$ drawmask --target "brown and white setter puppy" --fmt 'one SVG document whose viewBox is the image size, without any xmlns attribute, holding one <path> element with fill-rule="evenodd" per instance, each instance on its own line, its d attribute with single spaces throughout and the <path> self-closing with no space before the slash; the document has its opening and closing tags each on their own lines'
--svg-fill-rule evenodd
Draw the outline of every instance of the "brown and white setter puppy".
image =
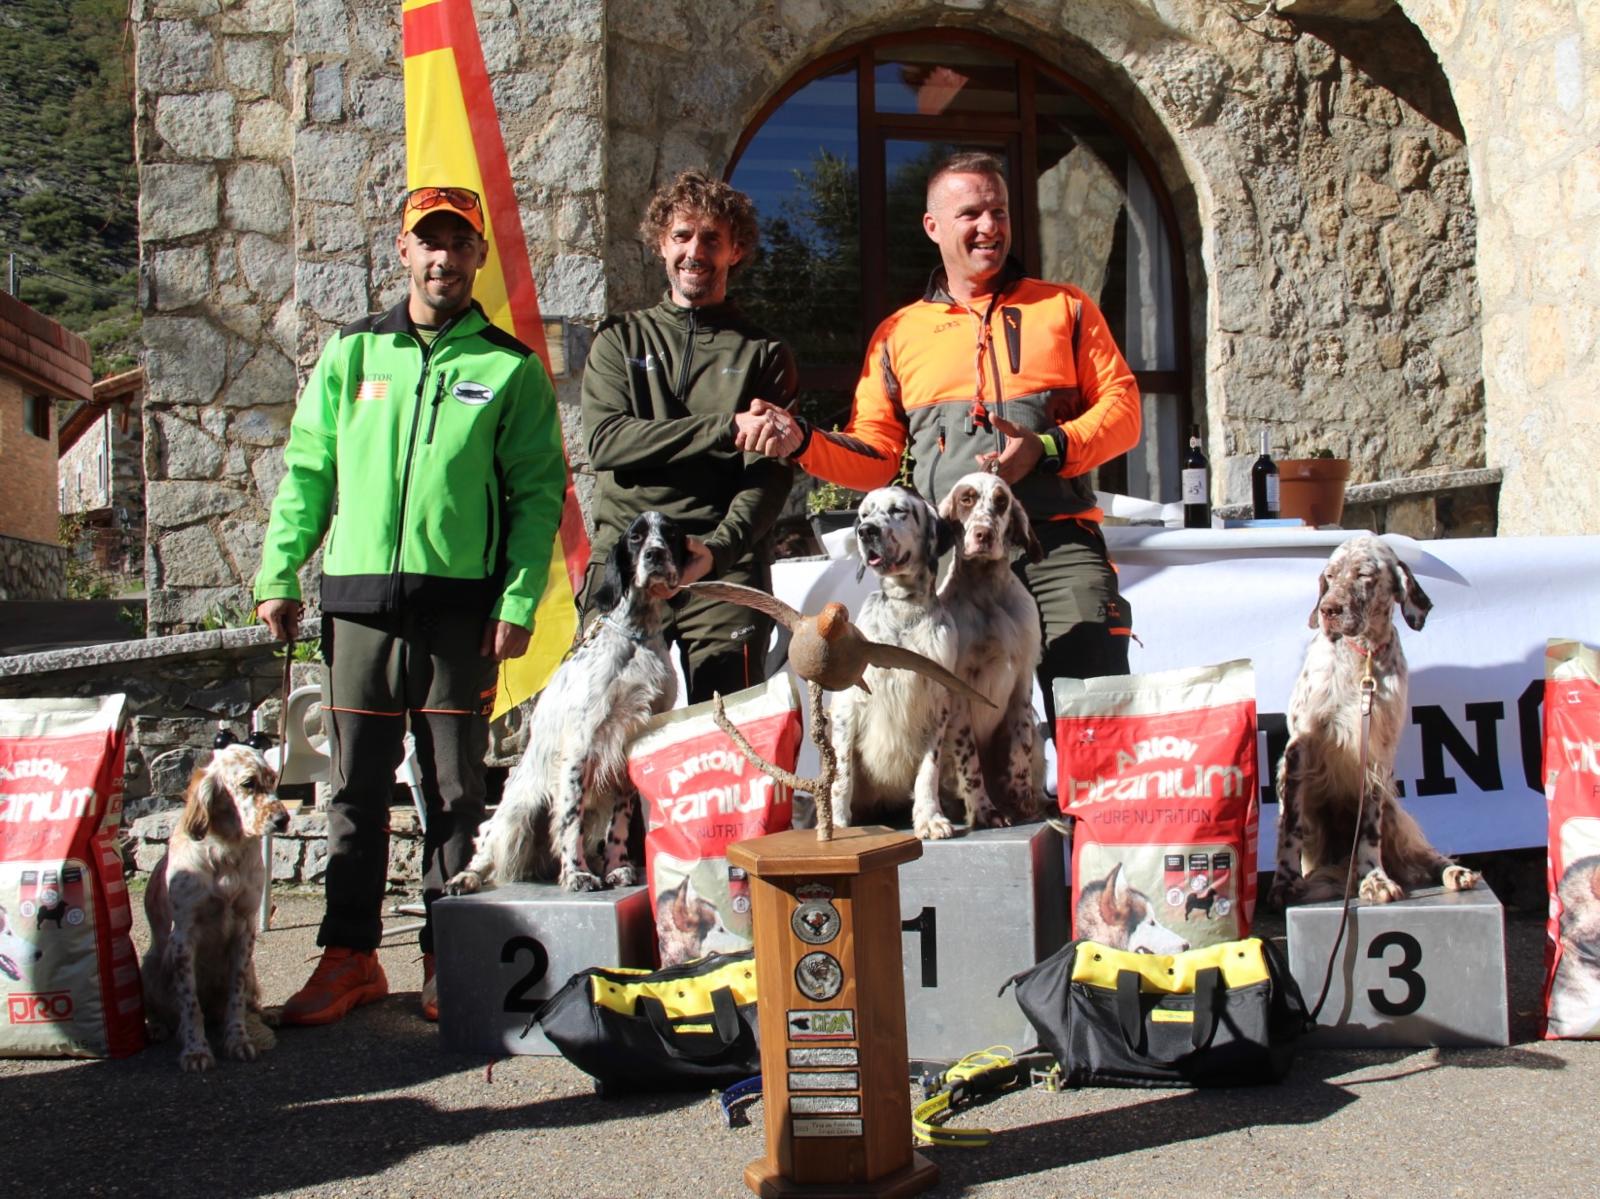
<svg viewBox="0 0 1600 1199">
<path fill-rule="evenodd" d="M 626 772 L 626 747 L 651 717 L 673 707 L 678 687 L 662 631 L 662 602 L 676 589 L 687 558 L 686 537 L 676 523 L 653 510 L 635 518 L 611 552 L 593 604 L 599 613 L 533 705 L 526 749 L 507 780 L 500 804 L 479 829 L 475 854 L 465 870 L 446 883 L 450 894 L 474 894 L 488 881 L 511 882 L 556 878 L 567 891 L 591 891 L 635 884 L 640 879 L 628 851 L 628 833 L 638 796 Z M 588 846 L 603 847 L 598 874 L 592 867 Z"/>
<path fill-rule="evenodd" d="M 144 903 L 153 938 L 142 964 L 147 1023 L 153 1041 L 179 1032 L 180 1064 L 185 1071 L 204 1071 L 216 1064 L 205 1033 L 207 1020 L 220 1024 L 226 1057 L 249 1062 L 274 1044 L 274 1033 L 263 1023 L 253 955 L 262 891 L 267 881 L 261 846 L 266 831 L 286 832 L 290 818 L 274 793 L 278 780 L 258 750 L 242 743 L 216 750 L 209 763 L 192 775 L 180 820 L 170 837 L 167 852 L 152 872 Z"/>
<path fill-rule="evenodd" d="M 1308 622 L 1316 630 L 1286 711 L 1289 741 L 1277 772 L 1279 807 L 1277 864 L 1268 902 L 1278 905 L 1343 897 L 1353 843 L 1360 898 L 1380 904 L 1403 898 L 1406 888 L 1441 884 L 1452 890 L 1472 889 L 1480 876 L 1440 855 L 1397 801 L 1393 776 L 1395 754 L 1407 711 L 1408 669 L 1392 617 L 1397 604 L 1410 628 L 1420 631 L 1432 605 L 1407 566 L 1379 538 L 1366 534 L 1340 544 L 1320 574 L 1320 596 Z M 1374 685 L 1365 778 L 1360 771 L 1362 681 L 1369 671 Z"/>
<path fill-rule="evenodd" d="M 976 471 L 960 478 L 941 502 L 939 513 L 961 526 L 952 565 L 938 592 L 959 637 L 955 673 L 998 705 L 989 709 L 954 695 L 942 769 L 945 787 L 960 796 L 970 812 L 983 811 L 989 802 L 997 809 L 991 823 L 1007 824 L 1037 817 L 1044 760 L 1032 703 L 1034 673 L 1040 659 L 1042 631 L 1037 604 L 1011 566 L 1011 550 L 1021 548 L 1033 562 L 1041 560 L 1042 550 L 1024 510 L 1000 475 Z M 986 797 L 972 798 L 978 787 Z"/>
<path fill-rule="evenodd" d="M 953 835 L 953 826 L 941 810 L 939 794 L 941 763 L 954 697 L 945 685 L 916 671 L 868 666 L 864 688 L 851 688 L 834 694 L 830 714 L 831 737 L 838 767 L 832 792 L 834 818 L 843 826 L 882 813 L 902 814 L 909 796 L 913 829 L 920 839 L 944 839 Z M 862 605 L 857 628 L 872 641 L 912 650 L 952 671 L 956 668 L 958 641 L 956 625 L 936 591 L 938 558 L 952 546 L 954 523 L 943 520 L 921 496 L 899 487 L 884 487 L 868 493 L 859 506 L 855 530 L 863 572 L 870 567 L 879 577 L 879 587 Z M 985 827 L 998 822 L 987 792 L 978 785 L 966 797 L 977 805 L 966 813 L 971 827 Z"/>
</svg>

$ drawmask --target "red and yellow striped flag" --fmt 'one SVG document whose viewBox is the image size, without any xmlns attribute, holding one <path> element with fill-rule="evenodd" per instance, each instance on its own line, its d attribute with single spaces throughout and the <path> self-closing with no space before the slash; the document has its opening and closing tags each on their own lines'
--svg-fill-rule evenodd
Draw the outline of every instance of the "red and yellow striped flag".
<svg viewBox="0 0 1600 1199">
<path fill-rule="evenodd" d="M 449 185 L 473 188 L 484 200 L 489 257 L 476 279 L 474 295 L 491 321 L 535 350 L 549 369 L 549 356 L 511 175 L 470 0 L 402 0 L 408 186 Z M 524 657 L 502 665 L 494 712 L 496 717 L 543 688 L 570 645 L 577 627 L 576 601 L 588 563 L 589 545 L 569 469 L 558 545 L 538 608 L 532 642 Z"/>
</svg>

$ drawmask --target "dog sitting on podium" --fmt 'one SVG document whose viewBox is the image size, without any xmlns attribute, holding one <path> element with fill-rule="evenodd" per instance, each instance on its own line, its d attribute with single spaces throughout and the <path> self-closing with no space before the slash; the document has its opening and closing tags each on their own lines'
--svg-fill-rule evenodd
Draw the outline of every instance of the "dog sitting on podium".
<svg viewBox="0 0 1600 1199">
<path fill-rule="evenodd" d="M 910 795 L 913 832 L 922 839 L 951 838 L 954 827 L 940 808 L 939 784 L 948 731 L 956 700 L 942 683 L 914 671 L 871 667 L 866 671 L 866 690 L 854 688 L 835 694 L 830 712 L 833 748 L 839 765 L 831 796 L 835 819 L 845 825 L 882 813 L 900 813 Z M 942 519 L 922 497 L 896 485 L 870 491 L 859 505 L 855 532 L 861 563 L 857 578 L 869 567 L 878 575 L 879 589 L 863 603 L 857 627 L 872 640 L 912 650 L 952 670 L 956 667 L 959 640 L 954 621 L 936 591 L 937 560 L 953 544 L 955 525 Z M 1001 823 L 980 782 L 976 789 L 969 788 L 968 824 L 975 829 Z"/>
<path fill-rule="evenodd" d="M 1321 573 L 1319 599 L 1308 620 L 1316 631 L 1286 711 L 1289 740 L 1277 773 L 1279 812 L 1276 873 L 1267 900 L 1274 906 L 1344 897 L 1352 847 L 1360 897 L 1371 904 L 1403 899 L 1405 889 L 1440 884 L 1453 891 L 1475 887 L 1480 875 L 1438 853 L 1396 798 L 1393 773 L 1395 755 L 1407 708 L 1408 669 L 1392 618 L 1396 604 L 1410 628 L 1420 631 L 1432 604 L 1393 549 L 1377 537 L 1365 534 L 1339 544 Z M 1373 687 L 1365 778 L 1360 764 L 1363 680 L 1369 677 Z"/>
<path fill-rule="evenodd" d="M 676 523 L 653 510 L 634 518 L 611 552 L 592 606 L 599 612 L 534 704 L 525 751 L 508 778 L 499 806 L 478 831 L 475 854 L 465 870 L 446 882 L 449 894 L 477 893 L 485 883 L 558 879 L 568 891 L 591 891 L 637 884 L 640 875 L 629 857 L 628 835 L 638 796 L 627 774 L 626 747 L 651 717 L 673 707 L 678 687 L 662 632 L 662 603 L 676 589 L 687 559 L 686 537 Z M 603 843 L 599 871 L 592 870 L 588 848 Z"/>
</svg>

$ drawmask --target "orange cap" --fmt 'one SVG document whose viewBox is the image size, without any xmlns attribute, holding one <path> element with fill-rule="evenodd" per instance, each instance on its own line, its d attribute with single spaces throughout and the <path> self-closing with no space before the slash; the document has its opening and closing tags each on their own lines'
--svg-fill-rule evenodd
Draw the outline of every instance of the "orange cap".
<svg viewBox="0 0 1600 1199">
<path fill-rule="evenodd" d="M 447 186 L 426 186 L 413 189 L 408 193 L 403 207 L 402 233 L 411 231 L 419 222 L 427 217 L 441 212 L 453 214 L 464 220 L 480 235 L 484 233 L 484 218 L 481 200 L 476 192 L 466 188 Z"/>
</svg>

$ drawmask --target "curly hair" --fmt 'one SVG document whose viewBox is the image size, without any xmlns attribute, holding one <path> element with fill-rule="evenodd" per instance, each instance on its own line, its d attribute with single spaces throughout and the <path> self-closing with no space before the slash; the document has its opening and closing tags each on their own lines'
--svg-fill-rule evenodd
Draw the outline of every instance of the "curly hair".
<svg viewBox="0 0 1600 1199">
<path fill-rule="evenodd" d="M 752 260 L 758 248 L 759 232 L 754 205 L 748 195 L 696 168 L 680 172 L 670 183 L 657 190 L 649 201 L 639 232 L 652 251 L 656 251 L 670 228 L 675 214 L 681 211 L 707 216 L 716 221 L 726 221 L 734 243 L 744 251 L 742 265 Z"/>
<path fill-rule="evenodd" d="M 928 177 L 925 193 L 929 199 L 928 206 L 931 211 L 931 198 L 936 184 L 949 175 L 958 174 L 974 174 L 993 178 L 1004 184 L 1006 180 L 1005 164 L 996 156 L 988 152 L 967 150 L 955 153 L 939 163 Z"/>
</svg>

